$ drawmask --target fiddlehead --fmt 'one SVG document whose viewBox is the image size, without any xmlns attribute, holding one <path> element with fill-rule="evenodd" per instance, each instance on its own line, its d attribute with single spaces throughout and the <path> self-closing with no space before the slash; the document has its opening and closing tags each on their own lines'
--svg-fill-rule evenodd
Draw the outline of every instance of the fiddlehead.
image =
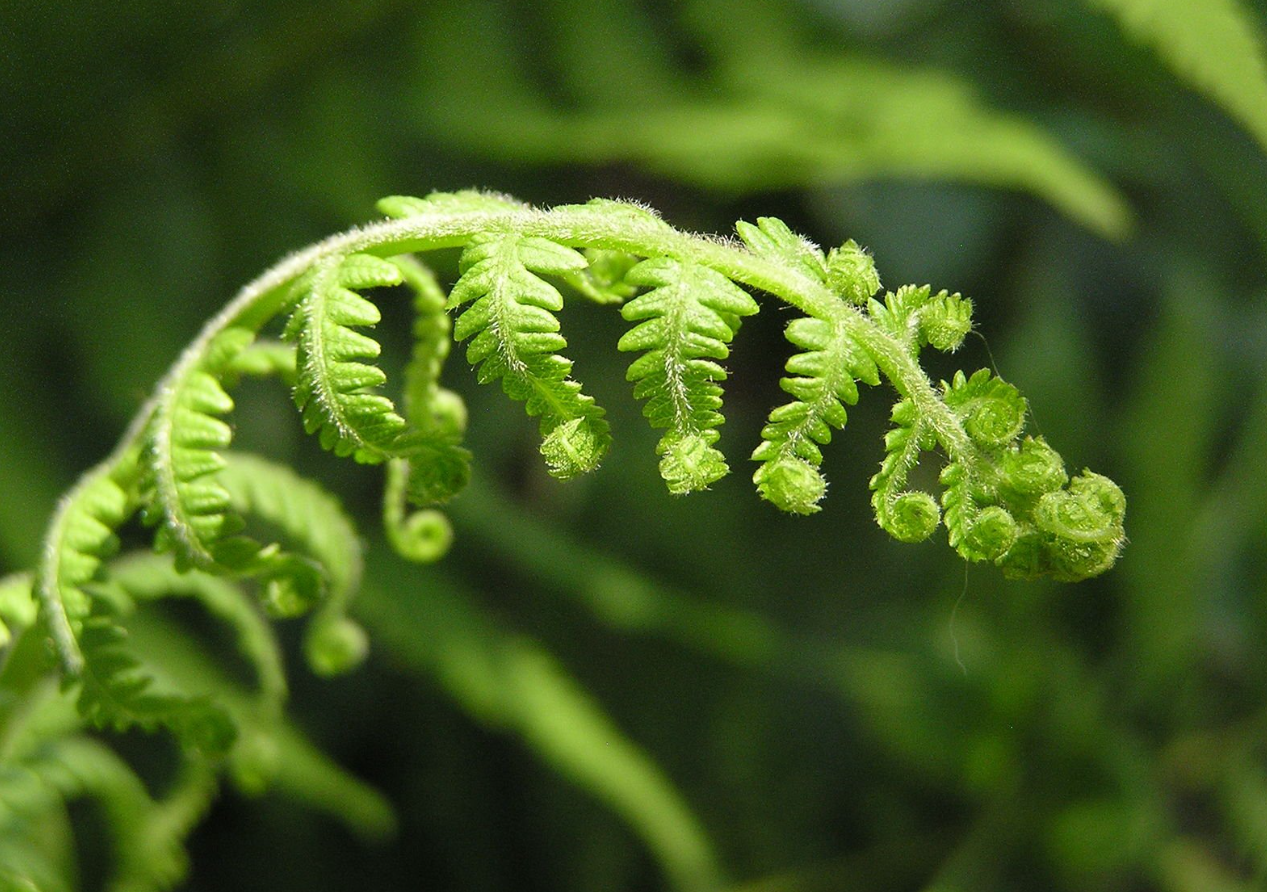
<svg viewBox="0 0 1267 892">
<path fill-rule="evenodd" d="M 825 253 L 772 217 L 737 225 L 742 244 L 682 234 L 641 206 L 604 200 L 540 211 L 501 196 L 467 192 L 383 200 L 381 208 L 395 218 L 330 239 L 287 259 L 245 289 L 184 353 L 113 455 L 69 495 L 54 518 L 35 583 L 44 621 L 71 676 L 83 670 L 82 635 L 110 674 L 133 679 L 134 669 L 114 653 L 106 604 L 94 605 L 118 529 L 139 509 L 158 527 L 156 546 L 173 550 L 178 566 L 258 582 L 267 609 L 286 616 L 322 602 L 309 642 L 315 665 L 327 672 L 355 663 L 365 641 L 342 616 L 360 558 L 335 544 L 356 539 L 336 505 L 287 472 L 252 459 L 228 459 L 232 386 L 245 374 L 291 378 L 305 427 L 335 454 L 389 467 L 385 517 L 391 541 L 407 556 L 432 560 L 446 548 L 452 532 L 432 507 L 459 492 L 469 473 L 464 406 L 438 379 L 452 339 L 467 342 L 466 357 L 482 383 L 496 381 L 540 423 L 543 455 L 552 474 L 565 479 L 597 467 L 611 439 L 604 413 L 574 380 L 556 315 L 565 301 L 556 281 L 600 303 L 625 302 L 621 312 L 634 326 L 616 346 L 639 353 L 628 374 L 652 424 L 667 429 L 660 442 L 661 472 L 674 493 L 705 488 L 728 470 L 717 444 L 725 360 L 742 318 L 757 311 L 752 292 L 772 294 L 805 314 L 787 325 L 787 339 L 798 348 L 780 385 L 793 399 L 771 413 L 753 458 L 760 463 L 754 477 L 759 493 L 784 511 L 812 513 L 825 492 L 821 451 L 859 396 L 857 384 L 888 380 L 899 394 L 881 468 L 871 479 L 872 503 L 880 526 L 903 542 L 928 538 L 944 517 L 949 543 L 965 560 L 994 562 L 1011 576 L 1081 579 L 1109 568 L 1122 546 L 1125 499 L 1108 478 L 1086 472 L 1070 481 L 1059 456 L 1042 440 L 1023 436 L 1027 404 L 1012 386 L 983 370 L 936 386 L 918 364 L 921 349 L 955 350 L 971 326 L 971 303 L 958 295 L 909 285 L 876 298 L 881 283 L 869 256 L 852 242 Z M 406 372 L 402 412 L 383 392 L 378 343 L 365 334 L 381 317 L 366 293 L 402 284 L 415 294 L 415 348 Z M 460 275 L 448 296 L 412 253 L 461 248 Z M 934 449 L 944 453 L 941 497 L 906 489 L 912 469 Z M 251 518 L 280 533 L 294 553 L 247 536 Z M 258 339 L 265 326 L 286 313 L 288 345 Z"/>
</svg>

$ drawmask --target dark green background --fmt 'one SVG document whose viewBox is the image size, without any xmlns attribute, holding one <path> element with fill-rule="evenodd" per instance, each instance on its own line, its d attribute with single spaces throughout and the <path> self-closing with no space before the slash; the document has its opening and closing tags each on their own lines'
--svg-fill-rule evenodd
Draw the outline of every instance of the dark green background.
<svg viewBox="0 0 1267 892">
<path fill-rule="evenodd" d="M 288 398 L 274 387 L 247 388 L 240 399 L 240 439 L 325 480 L 361 518 L 373 571 L 362 614 L 375 639 L 371 662 L 349 678 L 316 682 L 295 663 L 293 718 L 343 764 L 384 791 L 398 810 L 397 837 L 373 845 L 275 795 L 251 800 L 227 789 L 191 841 L 193 889 L 633 890 L 667 886 L 655 860 L 600 795 L 555 773 L 528 736 L 479 720 L 437 673 L 436 648 L 472 624 L 545 647 L 676 786 L 704 825 L 732 887 L 747 890 L 1245 890 L 1267 882 L 1267 271 L 1267 159 L 1251 137 L 1100 13 L 1064 0 L 872 0 L 726 4 L 653 2 L 214 2 L 7 0 L 0 8 L 0 573 L 30 566 L 55 497 L 107 451 L 177 351 L 236 288 L 285 252 L 369 218 L 380 195 L 480 186 L 546 205 L 604 196 L 643 199 L 679 227 L 724 234 L 736 219 L 774 214 L 827 247 L 853 237 L 873 251 L 886 285 L 925 281 L 973 296 L 979 331 L 955 357 L 930 361 L 937 376 L 993 363 L 1032 400 L 1034 423 L 1071 464 L 1113 475 L 1128 493 L 1128 549 L 1110 575 L 1078 585 L 1007 582 L 989 568 L 965 568 L 939 538 L 915 547 L 891 542 L 871 520 L 866 482 L 879 460 L 891 393 L 869 389 L 826 455 L 831 491 L 819 516 L 783 518 L 752 492 L 746 458 L 778 393 L 787 312 L 771 304 L 736 339 L 722 444 L 736 472 L 708 493 L 674 499 L 655 475 L 654 441 L 625 385 L 618 312 L 584 304 L 563 317 L 578 376 L 610 413 L 617 445 L 595 476 L 562 486 L 543 474 L 532 423 L 492 388 L 479 393 L 458 354 L 446 382 L 468 398 L 478 490 L 453 508 L 458 544 L 439 568 L 408 568 L 392 559 L 375 528 L 378 473 L 324 456 L 303 438 Z M 756 116 L 737 136 L 765 149 L 726 157 L 692 108 L 739 109 L 744 71 L 763 71 L 776 50 L 793 60 L 862 58 L 939 71 L 973 85 L 985 105 L 1031 123 L 1122 194 L 1134 217 L 1129 233 L 1109 240 L 1025 189 L 996 188 L 989 158 L 965 176 L 824 175 Z M 409 314 L 384 306 L 389 371 L 404 361 Z"/>
</svg>

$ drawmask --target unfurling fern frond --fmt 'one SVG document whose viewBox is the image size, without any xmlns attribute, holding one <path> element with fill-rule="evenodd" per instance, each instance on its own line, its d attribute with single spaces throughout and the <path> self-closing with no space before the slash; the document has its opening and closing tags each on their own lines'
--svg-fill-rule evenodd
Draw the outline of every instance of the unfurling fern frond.
<svg viewBox="0 0 1267 892">
<path fill-rule="evenodd" d="M 684 493 L 706 488 L 730 471 L 721 452 L 712 447 L 719 437 L 717 426 L 723 423 L 721 382 L 727 374 L 717 361 L 726 359 L 741 317 L 757 313 L 759 307 L 749 295 L 719 273 L 698 264 L 683 263 L 669 258 L 657 258 L 641 262 L 624 277 L 628 284 L 651 288 L 622 307 L 622 317 L 637 324 L 619 340 L 618 350 L 644 352 L 630 367 L 626 378 L 635 383 L 634 396 L 648 400 L 643 412 L 654 427 L 668 429 L 656 450 L 661 455 L 660 472 L 672 493 Z"/>
<path fill-rule="evenodd" d="M 891 414 L 895 427 L 885 435 L 886 454 L 879 472 L 871 478 L 872 502 L 878 524 L 893 537 L 904 542 L 919 542 L 929 537 L 940 522 L 940 512 L 933 497 L 921 491 L 904 491 L 909 471 L 918 463 L 921 452 L 933 448 L 936 443 L 934 434 L 921 419 L 914 403 L 907 398 L 896 403 Z"/>
<path fill-rule="evenodd" d="M 586 259 L 575 251 L 543 237 L 495 233 L 473 237 L 460 260 L 461 277 L 450 292 L 449 308 L 466 307 L 456 321 L 454 335 L 458 341 L 470 340 L 465 357 L 477 370 L 481 384 L 500 379 L 504 390 L 512 399 L 524 401 L 527 415 L 540 418 L 541 450 L 551 474 L 565 480 L 596 468 L 609 446 L 610 436 L 603 410 L 581 390 L 581 385 L 570 377 L 572 363 L 557 352 L 567 346 L 554 313 L 563 308 L 562 295 L 540 275 L 561 275 L 586 268 Z"/>
<path fill-rule="evenodd" d="M 994 562 L 1007 576 L 1077 580 L 1108 570 L 1124 545 L 1125 498 L 1108 478 L 1086 471 L 1070 480 L 1060 456 L 1042 439 L 1023 436 L 1028 405 L 1015 388 L 984 370 L 935 386 L 919 363 L 923 347 L 954 351 L 971 328 L 971 302 L 958 295 L 910 285 L 883 295 L 872 259 L 853 241 L 825 253 L 773 217 L 737 225 L 743 244 L 680 233 L 643 206 L 606 200 L 539 211 L 502 196 L 467 192 L 385 200 L 380 207 L 397 218 L 337 236 L 290 257 L 239 293 L 184 352 L 110 458 L 83 478 L 57 507 L 36 572 L 0 579 L 0 683 L 37 683 L 46 668 L 40 633 L 50 634 L 67 681 L 59 727 L 170 728 L 182 744 L 190 782 L 157 806 L 144 838 L 160 844 L 136 863 L 175 864 L 163 883 L 180 873 L 173 847 L 210 797 L 215 769 L 226 764 L 246 790 L 281 776 L 283 661 L 268 620 L 316 608 L 303 645 L 319 675 L 351 669 L 366 653 L 366 635 L 346 614 L 361 573 L 360 540 L 337 502 L 319 486 L 263 459 L 230 453 L 233 385 L 244 375 L 275 376 L 292 383 L 305 428 L 334 454 L 388 467 L 383 514 L 388 540 L 406 558 L 434 561 L 449 547 L 453 529 L 433 506 L 458 493 L 469 477 L 465 406 L 439 379 L 453 339 L 463 341 L 480 383 L 497 382 L 539 422 L 549 472 L 565 479 L 596 468 L 611 441 L 604 413 L 575 381 L 559 330 L 560 280 L 600 304 L 619 304 L 631 327 L 617 347 L 638 353 L 627 374 L 651 424 L 662 429 L 660 471 L 674 494 L 706 488 L 728 471 L 717 442 L 729 345 L 763 292 L 802 312 L 785 330 L 796 349 L 780 385 L 792 399 L 771 412 L 753 456 L 760 495 L 784 511 L 810 515 L 824 494 L 823 452 L 864 384 L 887 379 L 898 393 L 882 464 L 870 482 L 876 519 L 894 538 L 911 543 L 928 537 L 944 519 L 950 545 L 966 560 Z M 181 638 L 139 609 L 162 597 L 194 597 L 234 631 L 238 648 L 260 676 L 251 698 L 231 684 L 201 686 L 213 664 L 146 647 L 146 634 Z M 632 762 L 611 762 L 601 777 L 571 755 L 562 762 L 644 824 L 665 861 L 706 887 L 716 880 L 707 847 L 680 843 L 695 832 L 662 796 L 650 813 L 611 786 Z M 411 287 L 416 317 L 401 412 L 383 392 L 378 343 L 365 333 L 380 321 L 379 309 L 361 291 L 400 284 Z M 520 675 L 548 694 L 531 722 L 506 712 L 553 757 L 571 738 L 535 720 L 559 713 L 561 685 L 530 662 Z M 154 548 L 174 555 L 111 562 L 119 532 L 138 510 L 156 527 Z M 439 626 L 442 676 L 451 657 L 488 636 L 459 611 Z M 414 253 L 461 248 L 460 275 L 449 296 Z M 924 452 L 944 452 L 941 499 L 906 487 Z M 7 856 L 5 796 L 15 781 L 0 769 L 0 862 Z M 494 689 L 483 682 L 461 693 L 479 709 L 513 698 L 483 696 Z M 264 340 L 270 323 L 289 312 L 284 344 Z M 491 656 L 498 672 L 515 653 L 499 644 L 475 662 Z M 257 587 L 264 610 L 238 584 Z M 77 684 L 79 720 L 67 710 Z M 0 885 L 14 872 L 0 863 Z"/>
<path fill-rule="evenodd" d="M 318 484 L 296 474 L 287 467 L 253 455 L 231 452 L 222 477 L 235 509 L 248 518 L 258 520 L 282 536 L 289 551 L 284 567 L 262 576 L 268 593 L 264 602 L 285 616 L 312 604 L 309 593 L 293 593 L 294 578 L 316 578 L 322 598 L 318 610 L 309 623 L 305 639 L 305 653 L 312 668 L 319 674 L 332 675 L 344 672 L 359 664 L 368 650 L 364 631 L 345 614 L 360 581 L 362 570 L 361 544 L 356 530 L 336 498 Z M 308 574 L 296 574 L 292 565 L 300 561 Z M 295 609 L 285 609 L 293 602 Z"/>
</svg>

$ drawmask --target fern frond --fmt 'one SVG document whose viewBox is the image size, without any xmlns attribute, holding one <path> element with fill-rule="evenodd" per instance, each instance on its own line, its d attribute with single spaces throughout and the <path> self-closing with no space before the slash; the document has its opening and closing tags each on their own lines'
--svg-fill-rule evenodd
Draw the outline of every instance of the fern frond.
<svg viewBox="0 0 1267 892">
<path fill-rule="evenodd" d="M 603 410 L 581 391 L 581 385 L 570 377 L 572 363 L 557 352 L 567 346 L 554 313 L 561 309 L 564 301 L 558 291 L 538 275 L 560 275 L 585 268 L 586 262 L 579 253 L 545 238 L 500 233 L 476 236 L 464 251 L 460 263 L 461 277 L 450 292 L 449 308 L 466 307 L 455 322 L 455 339 L 468 340 L 467 361 L 478 368 L 478 379 L 483 384 L 500 379 L 507 396 L 524 403 L 527 415 L 540 418 L 541 450 L 551 474 L 565 480 L 596 468 L 608 448 L 610 437 Z"/>
<path fill-rule="evenodd" d="M 404 410 L 408 423 L 425 435 L 423 439 L 430 447 L 412 458 L 400 460 L 408 470 L 403 477 L 407 485 L 399 492 L 406 501 L 411 493 L 427 494 L 424 504 L 442 503 L 466 487 L 470 474 L 470 453 L 461 447 L 467 423 L 466 406 L 458 394 L 441 386 L 440 375 L 450 352 L 452 326 L 446 313 L 447 297 L 431 270 L 411 257 L 397 257 L 392 260 L 400 269 L 404 280 L 414 292 L 413 350 L 405 371 Z"/>
<path fill-rule="evenodd" d="M 124 761 L 99 742 L 78 736 L 52 742 L 30 766 L 33 773 L 64 801 L 88 797 L 98 800 L 113 836 L 115 869 L 102 887 L 110 892 L 165 892 L 184 878 L 188 867 L 184 843 L 197 817 L 201 816 L 215 788 L 212 771 L 202 766 L 184 768 L 183 776 L 163 800 L 151 799 L 144 784 Z M 194 789 L 187 779 L 193 774 L 200 779 Z"/>
<path fill-rule="evenodd" d="M 872 299 L 867 302 L 868 313 L 871 319 L 913 355 L 917 355 L 921 347 L 931 345 L 942 351 L 953 351 L 959 346 L 971 327 L 972 302 L 959 295 L 943 291 L 933 294 L 930 286 L 904 285 L 896 291 L 886 294 L 883 301 Z"/>
<path fill-rule="evenodd" d="M 199 362 L 178 380 L 170 383 L 162 394 L 149 427 L 145 460 L 146 521 L 159 527 L 156 548 L 173 551 L 179 568 L 195 567 L 210 572 L 244 571 L 256 556 L 260 546 L 241 533 L 245 523 L 230 509 L 228 494 L 217 478 L 225 463 L 221 453 L 232 441 L 232 429 L 223 419 L 235 406 L 221 379 L 256 336 L 252 330 L 230 326 L 213 338 Z"/>
<path fill-rule="evenodd" d="M 815 513 L 826 490 L 826 482 L 818 470 L 823 458 L 819 446 L 831 442 L 831 428 L 842 429 L 848 417 L 844 406 L 858 400 L 857 380 L 876 385 L 880 379 L 874 359 L 838 324 L 814 317 L 790 321 L 785 332 L 788 341 L 805 351 L 790 358 L 785 367 L 791 376 L 782 378 L 779 386 L 795 399 L 773 410 L 761 434 L 763 441 L 751 458 L 762 463 L 752 478 L 762 496 L 783 510 L 801 514 Z"/>
<path fill-rule="evenodd" d="M 433 214 L 490 212 L 495 213 L 510 210 L 524 210 L 528 206 L 506 195 L 478 190 L 460 190 L 455 192 L 433 192 L 424 197 L 395 195 L 382 198 L 375 204 L 378 210 L 389 217 L 400 219 Z"/>
<path fill-rule="evenodd" d="M 755 255 L 798 269 L 812 279 L 825 283 L 828 274 L 826 258 L 819 247 L 791 231 L 783 221 L 774 217 L 758 217 L 756 226 L 741 220 L 735 226 L 738 235 Z"/>
<path fill-rule="evenodd" d="M 932 449 L 936 444 L 935 435 L 922 420 L 914 403 L 906 398 L 895 404 L 891 416 L 895 426 L 885 437 L 886 454 L 879 472 L 869 481 L 873 493 L 872 502 L 878 524 L 893 537 L 904 542 L 919 542 L 929 537 L 940 522 L 940 512 L 934 499 L 928 493 L 904 490 L 910 470 L 917 464 L 922 451 Z"/>
<path fill-rule="evenodd" d="M 727 374 L 718 363 L 729 355 L 728 345 L 738 328 L 739 318 L 759 312 L 755 300 L 728 279 L 707 267 L 666 258 L 653 258 L 636 265 L 624 278 L 629 284 L 650 289 L 622 307 L 624 320 L 638 323 L 619 340 L 618 350 L 644 352 L 629 368 L 626 379 L 635 383 L 634 397 L 648 400 L 643 413 L 654 427 L 669 429 L 659 442 L 660 472 L 671 492 L 680 494 L 706 488 L 730 471 L 722 454 L 712 446 L 720 436 L 716 428 L 723 422 L 721 382 Z"/>
<path fill-rule="evenodd" d="M 256 674 L 260 710 L 274 719 L 280 716 L 288 689 L 280 646 L 271 626 L 251 598 L 235 583 L 197 571 L 177 572 L 171 561 L 154 554 L 132 554 L 111 563 L 109 579 L 138 604 L 174 597 L 193 598 L 214 618 L 221 622 L 233 632 L 238 650 Z"/>
<path fill-rule="evenodd" d="M 356 292 L 360 289 L 400 284 L 404 279 L 400 266 L 366 253 L 333 257 L 321 263 L 313 275 L 306 295 L 295 309 L 286 334 L 297 341 L 299 370 L 294 395 L 308 433 L 317 433 L 323 447 L 340 456 L 351 456 L 359 462 L 377 464 L 393 458 L 409 458 L 419 470 L 411 476 L 411 498 L 423 504 L 444 501 L 460 488 L 466 477 L 468 458 L 464 450 L 439 433 L 411 427 L 397 411 L 391 400 L 375 390 L 387 377 L 373 362 L 382 350 L 377 342 L 355 329 L 377 325 L 381 317 L 376 306 Z"/>
<path fill-rule="evenodd" d="M 478 600 L 446 583 L 441 575 L 426 599 L 393 598 L 371 579 L 364 593 L 363 609 L 366 621 L 395 658 L 434 677 L 455 701 L 479 723 L 517 736 L 546 764 L 611 807 L 640 836 L 679 889 L 716 889 L 719 870 L 711 840 L 687 801 L 651 757 L 622 731 L 543 645 L 504 629 L 476 605 Z"/>
<path fill-rule="evenodd" d="M 230 453 L 222 478 L 236 510 L 248 517 L 258 519 L 282 535 L 288 548 L 298 552 L 272 574 L 264 573 L 265 586 L 278 587 L 265 602 L 283 605 L 293 594 L 286 588 L 295 584 L 291 572 L 297 559 L 316 576 L 324 600 L 309 623 L 305 638 L 305 653 L 312 668 L 320 674 L 331 675 L 347 671 L 361 662 L 368 648 L 363 631 L 346 614 L 349 603 L 360 583 L 363 562 L 360 539 L 338 500 L 321 486 L 298 475 L 286 467 L 250 454 Z M 298 592 L 303 607 L 313 603 L 304 592 Z M 304 572 L 300 580 L 311 578 Z"/>
<path fill-rule="evenodd" d="M 145 669 L 140 659 L 127 645 L 127 634 L 109 610 L 99 607 L 84 622 L 80 639 L 85 666 L 80 675 L 79 711 L 95 727 L 124 731 L 135 726 L 150 731 L 167 727 L 187 748 L 209 755 L 218 755 L 227 751 L 236 734 L 233 722 L 225 711 L 205 697 L 187 697 L 177 694 L 155 692 L 153 676 Z"/>
<path fill-rule="evenodd" d="M 639 257 L 619 251 L 587 248 L 582 252 L 588 265 L 585 269 L 564 274 L 561 278 L 573 288 L 593 302 L 600 305 L 617 305 L 634 296 L 638 288 L 626 279 L 626 275 L 639 261 Z"/>
<path fill-rule="evenodd" d="M 84 657 L 77 639 L 79 626 L 91 612 L 92 600 L 85 587 L 95 579 L 102 563 L 116 552 L 119 544 L 115 532 L 137 509 L 137 482 L 141 476 L 140 449 L 134 446 L 123 450 L 120 456 L 87 473 L 59 504 L 45 539 L 40 563 L 36 575 L 36 589 L 42 618 L 49 628 L 60 662 L 69 676 L 77 676 L 83 669 Z"/>
<path fill-rule="evenodd" d="M 365 463 L 379 463 L 397 454 L 407 425 L 388 398 L 372 390 L 385 382 L 386 374 L 366 361 L 376 360 L 382 350 L 376 341 L 354 329 L 375 326 L 382 318 L 376 306 L 355 292 L 359 289 L 400 284 L 403 280 L 399 267 L 369 254 L 332 258 L 323 262 L 314 273 L 308 293 L 295 310 L 286 334 L 298 344 L 298 378 L 293 398 L 301 411 L 306 431 L 318 434 L 322 447 Z"/>
<path fill-rule="evenodd" d="M 1015 387 L 995 376 L 987 369 L 980 369 L 969 378 L 961 371 L 956 373 L 950 385 L 943 382 L 944 403 L 961 418 L 965 431 L 972 440 L 982 448 L 1000 447 L 1015 440 L 1024 428 L 1028 404 Z"/>
<path fill-rule="evenodd" d="M 31 626 L 37 619 L 39 608 L 35 595 L 33 573 L 15 573 L 0 579 L 0 650 L 4 649 L 12 639 L 14 635 Z"/>
<path fill-rule="evenodd" d="M 231 359 L 226 368 L 228 374 L 236 376 L 249 376 L 259 378 L 276 377 L 288 385 L 293 386 L 296 378 L 296 351 L 294 345 L 272 340 L 257 340 L 249 345 L 239 354 Z"/>
</svg>

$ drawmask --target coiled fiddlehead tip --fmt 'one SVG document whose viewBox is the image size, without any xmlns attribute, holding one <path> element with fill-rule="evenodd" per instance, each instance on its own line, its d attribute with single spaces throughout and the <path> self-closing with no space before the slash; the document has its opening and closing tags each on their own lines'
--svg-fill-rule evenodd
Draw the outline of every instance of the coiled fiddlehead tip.
<svg viewBox="0 0 1267 892">
<path fill-rule="evenodd" d="M 336 615 L 328 617 L 318 617 L 308 626 L 304 641 L 305 656 L 313 672 L 322 676 L 332 676 L 345 673 L 355 668 L 362 662 L 368 653 L 368 636 L 362 627 L 345 616 Z"/>
<path fill-rule="evenodd" d="M 661 439 L 656 451 L 662 456 L 659 467 L 660 473 L 672 494 L 683 494 L 706 489 L 729 473 L 729 468 L 723 454 L 711 445 L 717 438 L 715 430 L 706 434 L 671 431 Z"/>
<path fill-rule="evenodd" d="M 899 495 L 884 512 L 878 512 L 877 518 L 882 528 L 897 540 L 907 543 L 917 543 L 925 540 L 934 532 L 940 523 L 941 513 L 936 501 L 927 492 L 911 491 Z"/>
<path fill-rule="evenodd" d="M 818 512 L 821 508 L 818 504 L 826 493 L 826 481 L 816 469 L 804 460 L 788 457 L 762 465 L 754 475 L 753 479 L 761 496 L 783 511 L 805 515 Z"/>
<path fill-rule="evenodd" d="M 881 289 L 881 282 L 873 258 L 853 240 L 849 240 L 840 247 L 831 251 L 827 258 L 827 283 L 833 292 L 854 304 L 862 305 Z"/>
<path fill-rule="evenodd" d="M 961 370 L 950 385 L 943 384 L 946 405 L 962 417 L 964 430 L 978 445 L 988 447 L 1003 446 L 1015 440 L 1023 430 L 1028 403 L 1015 387 L 995 376 L 987 369 L 980 369 L 967 379 Z"/>
<path fill-rule="evenodd" d="M 549 473 L 560 480 L 568 480 L 598 468 L 611 440 L 604 420 L 600 415 L 575 418 L 558 425 L 542 441 L 540 451 L 546 462 Z"/>
<path fill-rule="evenodd" d="M 967 334 L 971 331 L 973 306 L 972 301 L 957 294 L 949 294 L 943 291 L 929 299 L 921 309 L 919 315 L 919 327 L 921 335 L 927 343 L 936 349 L 945 352 L 952 352 L 960 346 Z"/>
<path fill-rule="evenodd" d="M 452 546 L 454 535 L 450 521 L 442 512 L 432 509 L 411 512 L 398 522 L 388 523 L 386 530 L 393 549 L 405 559 L 422 564 L 434 563 L 444 557 Z"/>
<path fill-rule="evenodd" d="M 1057 579 L 1074 580 L 1090 577 L 1102 572 L 1114 563 L 1125 541 L 1123 525 L 1126 503 L 1121 489 L 1109 478 L 1087 470 L 1071 480 L 1067 488 L 1045 494 L 1040 500 L 1034 514 L 1036 526 L 1047 536 L 1052 570 Z"/>
<path fill-rule="evenodd" d="M 996 505 L 984 508 L 970 525 L 958 545 L 958 552 L 968 561 L 994 561 L 1006 554 L 1017 540 L 1019 529 L 1017 522 L 1008 510 Z"/>
<path fill-rule="evenodd" d="M 1010 496 L 1021 499 L 1038 497 L 1045 493 L 1052 492 L 1064 486 L 1068 479 L 1063 458 L 1041 438 L 1026 437 L 1016 451 L 1005 455 L 1000 465 L 1001 477 L 1001 489 Z"/>
</svg>

